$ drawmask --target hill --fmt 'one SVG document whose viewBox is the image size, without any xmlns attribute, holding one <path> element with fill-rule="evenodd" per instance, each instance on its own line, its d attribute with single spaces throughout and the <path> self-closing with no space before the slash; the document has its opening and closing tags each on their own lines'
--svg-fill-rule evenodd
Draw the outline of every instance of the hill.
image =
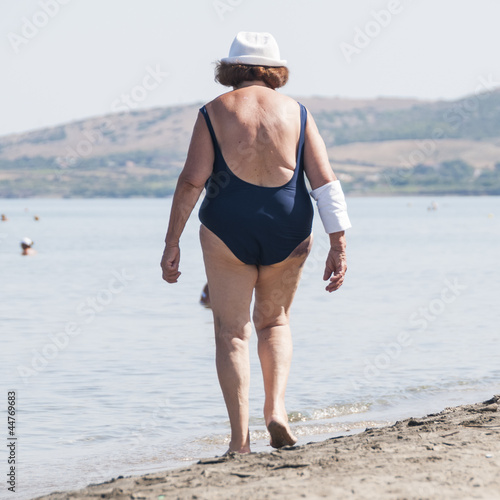
<svg viewBox="0 0 500 500">
<path fill-rule="evenodd" d="M 313 114 L 326 143 L 330 160 L 335 171 L 342 180 L 346 191 L 355 194 L 454 193 L 467 194 L 500 194 L 500 89 L 475 94 L 459 100 L 430 102 L 407 99 L 382 98 L 370 100 L 313 97 L 299 99 Z M 172 193 L 179 172 L 182 167 L 199 104 L 194 104 L 108 115 L 15 135 L 0 137 L 0 197 L 24 197 L 43 196 L 66 197 L 94 197 L 163 196 Z"/>
</svg>

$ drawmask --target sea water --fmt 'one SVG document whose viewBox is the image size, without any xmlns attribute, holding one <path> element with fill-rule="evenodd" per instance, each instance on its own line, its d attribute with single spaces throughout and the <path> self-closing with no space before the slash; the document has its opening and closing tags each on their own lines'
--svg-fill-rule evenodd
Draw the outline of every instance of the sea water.
<svg viewBox="0 0 500 500">
<path fill-rule="evenodd" d="M 161 281 L 160 263 L 171 199 L 107 199 L 67 200 L 25 199 L 0 201 L 0 210 L 9 220 L 0 223 L 1 412 L 6 416 L 8 391 L 16 391 L 17 475 L 17 499 L 23 499 L 57 490 L 74 489 L 122 475 L 139 474 L 174 467 L 226 452 L 229 434 L 228 419 L 215 372 L 212 311 L 198 304 L 205 277 L 198 237 L 199 224 L 194 212 L 181 239 L 181 278 L 174 286 Z M 349 198 L 349 212 L 354 227 L 347 232 L 348 270 L 343 288 L 329 295 L 322 279 L 328 241 L 317 216 L 314 225 L 315 240 L 292 310 L 294 354 L 287 394 L 289 418 L 301 444 L 436 411 L 448 406 L 479 401 L 500 392 L 499 292 L 500 198 L 494 197 L 401 198 Z M 251 436 L 253 451 L 270 451 L 262 415 L 263 390 L 254 334 L 251 341 Z M 36 257 L 20 256 L 19 241 L 26 235 L 35 241 Z M 7 471 L 7 448 L 1 447 L 0 468 L 5 479 Z M 8 439 L 6 417 L 1 435 Z M 2 496 L 8 485 L 2 479 Z"/>
</svg>

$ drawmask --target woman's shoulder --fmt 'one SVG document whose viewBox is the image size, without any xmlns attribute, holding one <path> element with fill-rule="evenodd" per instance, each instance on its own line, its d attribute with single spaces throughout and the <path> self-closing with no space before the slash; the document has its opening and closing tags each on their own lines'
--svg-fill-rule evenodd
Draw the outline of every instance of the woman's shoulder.
<svg viewBox="0 0 500 500">
<path fill-rule="evenodd" d="M 204 107 L 208 109 L 218 105 L 222 104 L 228 100 L 228 98 L 233 91 L 229 91 L 219 95 L 210 101 L 206 102 L 202 107 Z"/>
</svg>

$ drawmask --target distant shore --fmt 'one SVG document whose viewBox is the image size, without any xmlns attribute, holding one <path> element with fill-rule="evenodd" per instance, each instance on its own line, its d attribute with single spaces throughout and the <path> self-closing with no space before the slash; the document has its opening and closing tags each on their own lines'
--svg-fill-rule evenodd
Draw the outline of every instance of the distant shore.
<svg viewBox="0 0 500 500">
<path fill-rule="evenodd" d="M 357 190 L 345 191 L 346 197 L 355 198 L 430 198 L 481 197 L 500 197 L 500 192 L 468 191 L 459 190 L 455 191 L 393 191 L 370 191 L 364 192 Z M 124 195 L 110 196 L 112 195 L 80 196 L 48 195 L 18 196 L 0 196 L 0 200 L 8 201 L 15 200 L 24 200 L 28 201 L 45 200 L 125 200 L 142 200 L 165 199 L 173 197 L 174 189 L 158 195 Z"/>
<path fill-rule="evenodd" d="M 318 443 L 286 448 L 269 453 L 256 453 L 204 459 L 193 465 L 165 472 L 133 477 L 120 477 L 107 482 L 71 492 L 56 492 L 38 499 L 46 500 L 81 499 L 141 499 L 170 500 L 205 499 L 210 500 L 233 499 L 317 499 L 321 498 L 384 499 L 500 499 L 500 396 L 495 396 L 490 400 L 480 403 L 449 408 L 422 418 L 410 418 L 386 427 L 366 430 L 359 434 L 334 438 Z"/>
</svg>

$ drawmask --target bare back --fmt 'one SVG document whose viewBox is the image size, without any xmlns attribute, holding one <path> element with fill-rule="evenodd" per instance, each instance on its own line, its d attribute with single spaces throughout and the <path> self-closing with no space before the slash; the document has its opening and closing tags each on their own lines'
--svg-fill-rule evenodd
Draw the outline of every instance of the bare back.
<svg viewBox="0 0 500 500">
<path fill-rule="evenodd" d="M 297 161 L 297 150 L 300 132 L 300 109 L 296 101 L 266 87 L 256 85 L 246 87 L 224 94 L 207 105 L 207 110 L 210 116 L 220 148 L 228 166 L 234 174 L 246 182 L 267 187 L 281 186 L 291 180 Z"/>
</svg>

